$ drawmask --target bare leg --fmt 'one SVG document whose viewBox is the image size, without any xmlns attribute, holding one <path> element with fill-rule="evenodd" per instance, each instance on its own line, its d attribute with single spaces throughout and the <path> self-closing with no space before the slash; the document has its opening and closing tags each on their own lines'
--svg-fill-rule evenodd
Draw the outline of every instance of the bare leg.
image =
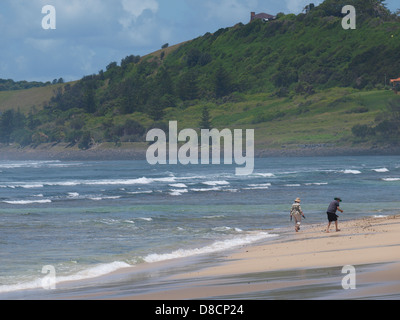
<svg viewBox="0 0 400 320">
<path fill-rule="evenodd" d="M 329 233 L 329 229 L 330 229 L 331 222 L 329 220 L 328 225 L 326 232 L 327 233 Z"/>
</svg>

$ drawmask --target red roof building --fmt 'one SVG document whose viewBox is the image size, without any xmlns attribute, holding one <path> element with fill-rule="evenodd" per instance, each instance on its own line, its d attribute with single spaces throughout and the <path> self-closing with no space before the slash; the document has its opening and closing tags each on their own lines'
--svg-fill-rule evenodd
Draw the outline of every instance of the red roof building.
<svg viewBox="0 0 400 320">
<path fill-rule="evenodd" d="M 250 22 L 257 20 L 269 21 L 272 20 L 276 19 L 276 16 L 271 15 L 266 13 L 262 13 L 256 14 L 255 12 L 251 12 L 251 17 Z"/>
</svg>

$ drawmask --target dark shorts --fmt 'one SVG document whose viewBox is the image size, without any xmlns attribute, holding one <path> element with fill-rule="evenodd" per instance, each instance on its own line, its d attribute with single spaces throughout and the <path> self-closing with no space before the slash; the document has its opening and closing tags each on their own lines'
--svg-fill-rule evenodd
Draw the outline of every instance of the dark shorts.
<svg viewBox="0 0 400 320">
<path fill-rule="evenodd" d="M 331 213 L 327 212 L 328 220 L 329 222 L 333 222 L 337 221 L 338 216 L 334 213 Z"/>
</svg>

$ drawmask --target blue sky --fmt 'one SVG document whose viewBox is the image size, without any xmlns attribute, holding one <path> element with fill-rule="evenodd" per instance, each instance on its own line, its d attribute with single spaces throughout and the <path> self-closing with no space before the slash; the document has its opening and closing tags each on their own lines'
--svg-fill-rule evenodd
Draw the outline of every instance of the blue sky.
<svg viewBox="0 0 400 320">
<path fill-rule="evenodd" d="M 159 49 L 167 42 L 171 45 L 195 38 L 209 32 L 213 32 L 223 27 L 232 26 L 239 22 L 245 23 L 249 21 L 251 11 L 275 14 L 279 12 L 299 14 L 307 3 L 313 2 L 317 5 L 323 1 L 298 0 L 130 0 L 0 0 L 0 78 L 7 79 L 35 81 L 50 81 L 62 77 L 67 81 L 79 79 L 86 75 L 97 73 L 112 61 L 120 63 L 121 59 L 131 54 L 144 55 Z M 56 10 L 56 30 L 43 30 L 41 21 L 45 16 L 41 10 L 46 5 L 52 5 Z M 394 12 L 400 5 L 397 0 L 386 0 L 387 7 Z"/>
</svg>

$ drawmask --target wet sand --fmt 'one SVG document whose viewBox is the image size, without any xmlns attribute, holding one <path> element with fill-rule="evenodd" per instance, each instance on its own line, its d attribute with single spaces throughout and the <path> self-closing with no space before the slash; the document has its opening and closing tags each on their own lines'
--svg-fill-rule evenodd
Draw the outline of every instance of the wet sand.
<svg viewBox="0 0 400 320">
<path fill-rule="evenodd" d="M 155 274 L 149 274 L 153 279 L 144 290 L 114 290 L 96 296 L 84 295 L 74 298 L 85 299 L 157 300 L 179 300 L 202 299 L 210 300 L 277 299 L 400 299 L 400 215 L 380 218 L 366 218 L 358 220 L 339 222 L 340 232 L 336 232 L 332 225 L 330 233 L 326 233 L 326 224 L 308 225 L 304 222 L 300 232 L 281 235 L 279 239 L 244 247 L 221 258 L 213 263 L 209 256 L 177 269 L 172 273 L 167 271 L 164 275 L 158 271 L 158 280 Z M 342 280 L 350 274 L 342 270 L 345 265 L 354 266 L 355 289 L 344 290 Z M 182 260 L 182 264 L 189 262 Z"/>
<path fill-rule="evenodd" d="M 336 232 L 332 226 L 330 233 L 326 233 L 326 224 L 307 225 L 305 221 L 300 232 L 296 233 L 292 230 L 281 232 L 279 237 L 241 248 L 228 253 L 221 253 L 140 265 L 122 270 L 108 276 L 84 281 L 61 284 L 53 291 L 28 292 L 14 295 L 16 299 L 90 300 L 143 300 L 162 301 L 205 300 L 236 300 L 347 299 L 400 299 L 400 215 L 391 217 L 373 218 L 339 222 L 340 232 Z M 342 280 L 351 275 L 342 271 L 347 264 L 354 267 L 355 289 L 344 290 Z"/>
</svg>

